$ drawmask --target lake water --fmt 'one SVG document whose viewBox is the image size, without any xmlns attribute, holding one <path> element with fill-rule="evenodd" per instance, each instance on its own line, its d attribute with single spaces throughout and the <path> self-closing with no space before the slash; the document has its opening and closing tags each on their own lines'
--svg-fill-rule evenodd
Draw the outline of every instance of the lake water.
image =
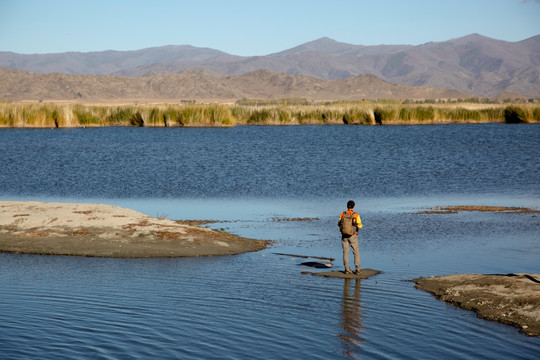
<svg viewBox="0 0 540 360">
<path fill-rule="evenodd" d="M 378 126 L 324 126 L 181 128 L 0 129 L 0 200 L 25 200 L 106 203 L 134 209 L 149 215 L 180 219 L 217 220 L 207 226 L 256 239 L 274 239 L 274 245 L 262 251 L 234 256 L 161 259 L 113 259 L 0 254 L 0 359 L 287 359 L 298 358 L 323 359 L 534 359 L 540 352 L 540 339 L 522 335 L 515 328 L 476 318 L 476 314 L 450 306 L 415 288 L 409 280 L 416 277 L 460 273 L 540 273 L 540 217 L 529 214 L 472 213 L 444 214 L 416 214 L 432 206 L 463 205 L 525 206 L 540 210 L 540 125 L 484 124 L 480 125 Z M 382 270 L 383 274 L 364 280 L 331 279 L 302 274 L 304 259 L 275 253 L 335 257 L 334 267 L 342 270 L 341 249 L 337 218 L 349 199 L 355 200 L 364 225 L 360 235 L 362 266 Z M 293 218 L 309 218 L 304 221 L 289 221 Z"/>
</svg>

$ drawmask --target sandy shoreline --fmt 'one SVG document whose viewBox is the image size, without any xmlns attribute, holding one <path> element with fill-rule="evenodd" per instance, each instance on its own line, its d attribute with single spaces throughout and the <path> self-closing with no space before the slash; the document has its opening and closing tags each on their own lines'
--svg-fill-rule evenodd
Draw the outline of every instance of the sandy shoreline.
<svg viewBox="0 0 540 360">
<path fill-rule="evenodd" d="M 490 275 L 468 274 L 455 274 L 457 275 L 437 276 L 415 279 L 411 280 L 416 283 L 415 287 L 431 293 L 439 299 L 465 309 L 472 310 L 481 318 L 498 322 L 519 328 L 522 333 L 531 336 L 540 336 L 540 274 L 496 274 Z"/>
<path fill-rule="evenodd" d="M 194 226 L 178 221 L 151 217 L 130 209 L 100 204 L 48 203 L 36 202 L 0 201 L 0 252 L 35 254 L 138 258 L 139 257 L 172 257 L 230 255 L 261 250 L 267 245 L 266 241 L 249 239 L 205 228 Z"/>
</svg>

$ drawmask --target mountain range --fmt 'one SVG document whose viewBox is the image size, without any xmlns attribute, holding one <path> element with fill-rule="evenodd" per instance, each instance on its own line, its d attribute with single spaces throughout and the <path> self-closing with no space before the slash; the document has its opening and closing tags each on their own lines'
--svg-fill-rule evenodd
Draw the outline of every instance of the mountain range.
<svg viewBox="0 0 540 360">
<path fill-rule="evenodd" d="M 110 81 L 140 86 L 142 93 L 133 95 L 145 95 L 144 87 L 150 79 L 161 87 L 171 87 L 170 92 L 159 93 L 155 88 L 152 97 L 170 95 L 169 99 L 181 95 L 194 98 L 200 95 L 205 98 L 270 97 L 289 97 L 323 98 L 329 94 L 333 99 L 338 95 L 342 98 L 379 98 L 384 91 L 407 98 L 423 96 L 436 99 L 438 95 L 452 95 L 494 97 L 502 93 L 533 98 L 540 98 L 540 35 L 517 42 L 508 42 L 474 34 L 441 42 L 432 42 L 420 45 L 386 45 L 372 46 L 352 45 L 325 38 L 306 43 L 281 52 L 262 56 L 236 56 L 218 50 L 187 45 L 156 47 L 133 51 L 70 52 L 51 54 L 20 54 L 0 51 L 0 77 L 10 83 L 0 87 L 0 98 L 20 98 L 25 92 L 16 81 L 43 86 L 41 95 L 47 98 L 46 90 L 60 87 L 54 81 L 77 84 L 83 91 L 77 91 L 78 96 L 93 93 L 96 97 L 123 96 L 112 89 L 100 96 L 99 91 Z M 37 91 L 28 86 L 27 95 Z M 334 87 L 342 88 L 336 95 Z"/>
</svg>

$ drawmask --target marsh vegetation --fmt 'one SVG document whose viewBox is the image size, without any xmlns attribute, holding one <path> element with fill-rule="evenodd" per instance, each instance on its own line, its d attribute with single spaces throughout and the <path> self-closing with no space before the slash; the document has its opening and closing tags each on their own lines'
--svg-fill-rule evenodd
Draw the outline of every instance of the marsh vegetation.
<svg viewBox="0 0 540 360">
<path fill-rule="evenodd" d="M 244 99 L 234 104 L 199 104 L 187 103 L 173 104 L 99 105 L 81 104 L 0 102 L 0 127 L 36 127 L 95 127 L 112 126 L 165 127 L 192 126 L 280 125 L 325 124 L 356 124 L 360 125 L 393 124 L 487 123 L 499 122 L 514 123 L 540 123 L 540 106 L 536 104 L 480 104 L 474 103 L 414 104 L 403 102 L 372 102 L 368 103 L 352 102 L 311 103 L 306 101 L 249 101 Z"/>
</svg>

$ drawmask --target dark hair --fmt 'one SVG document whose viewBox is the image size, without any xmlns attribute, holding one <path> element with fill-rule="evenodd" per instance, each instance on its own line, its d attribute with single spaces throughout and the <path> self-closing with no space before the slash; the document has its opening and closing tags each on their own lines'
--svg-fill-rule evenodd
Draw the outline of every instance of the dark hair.
<svg viewBox="0 0 540 360">
<path fill-rule="evenodd" d="M 349 200 L 347 203 L 347 208 L 350 209 L 354 208 L 355 206 L 355 202 L 353 200 Z"/>
</svg>

